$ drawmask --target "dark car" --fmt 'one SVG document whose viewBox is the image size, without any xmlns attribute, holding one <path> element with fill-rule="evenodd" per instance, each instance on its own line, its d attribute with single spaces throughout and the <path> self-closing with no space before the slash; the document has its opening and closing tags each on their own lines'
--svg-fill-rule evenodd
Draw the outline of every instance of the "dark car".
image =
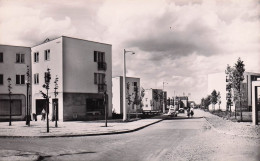
<svg viewBox="0 0 260 161">
<path fill-rule="evenodd" d="M 184 108 L 179 108 L 179 113 L 184 113 Z"/>
</svg>

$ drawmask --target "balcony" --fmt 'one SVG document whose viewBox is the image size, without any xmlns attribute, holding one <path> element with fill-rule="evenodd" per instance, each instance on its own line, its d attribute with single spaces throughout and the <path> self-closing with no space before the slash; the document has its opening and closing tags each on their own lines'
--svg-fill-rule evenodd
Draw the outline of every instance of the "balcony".
<svg viewBox="0 0 260 161">
<path fill-rule="evenodd" d="M 106 71 L 107 67 L 107 64 L 104 62 L 97 62 L 98 66 L 98 70 L 101 70 Z"/>
<path fill-rule="evenodd" d="M 107 89 L 107 85 L 105 84 L 98 84 L 98 92 L 105 92 Z"/>
</svg>

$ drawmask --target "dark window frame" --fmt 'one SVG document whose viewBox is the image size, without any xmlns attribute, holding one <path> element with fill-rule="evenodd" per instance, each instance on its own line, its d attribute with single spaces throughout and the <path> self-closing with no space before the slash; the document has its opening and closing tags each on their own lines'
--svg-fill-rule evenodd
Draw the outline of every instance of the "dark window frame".
<svg viewBox="0 0 260 161">
<path fill-rule="evenodd" d="M 34 52 L 34 63 L 38 63 L 39 61 L 39 52 Z"/>
<path fill-rule="evenodd" d="M 20 74 L 16 74 L 16 82 L 15 80 L 17 86 L 18 85 L 25 85 L 25 75 L 21 74 L 20 76 Z"/>
<path fill-rule="evenodd" d="M 37 84 L 35 85 L 39 84 L 39 73 L 35 73 L 34 76 L 34 84 Z"/>
<path fill-rule="evenodd" d="M 16 53 L 16 63 L 24 64 L 25 62 L 25 54 L 20 53 Z"/>
<path fill-rule="evenodd" d="M 2 74 L 0 74 L 0 85 L 4 85 L 4 75 Z"/>
<path fill-rule="evenodd" d="M 44 60 L 46 61 L 50 61 L 50 49 L 46 49 L 45 51 L 44 49 Z"/>
<path fill-rule="evenodd" d="M 3 60 L 4 55 L 3 52 L 0 52 L 0 63 L 1 63 L 5 62 Z"/>
</svg>

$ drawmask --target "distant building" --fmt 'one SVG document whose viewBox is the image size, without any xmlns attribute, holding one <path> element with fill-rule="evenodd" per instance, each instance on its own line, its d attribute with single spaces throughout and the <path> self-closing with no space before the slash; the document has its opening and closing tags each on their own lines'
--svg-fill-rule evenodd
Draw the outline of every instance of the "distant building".
<svg viewBox="0 0 260 161">
<path fill-rule="evenodd" d="M 185 109 L 189 106 L 188 101 L 188 96 L 175 96 L 175 100 L 174 98 L 175 102 L 175 106 L 176 105 L 180 108 L 185 108 Z"/>
<path fill-rule="evenodd" d="M 140 104 L 135 104 L 135 98 L 136 100 L 139 96 L 140 98 L 140 78 L 128 77 L 126 77 L 126 88 L 125 86 L 126 92 L 126 101 L 127 113 L 134 113 L 138 111 L 139 108 L 140 110 Z M 113 105 L 113 112 L 117 114 L 123 114 L 123 78 L 122 76 L 112 77 L 112 91 L 113 95 L 112 99 Z"/>
<path fill-rule="evenodd" d="M 221 102 L 220 107 L 217 103 L 215 106 L 215 110 L 216 109 L 226 110 L 226 103 L 227 105 L 226 96 L 227 98 L 226 91 L 226 83 L 227 85 L 226 78 L 226 74 L 223 72 L 219 73 L 211 74 L 208 75 L 208 95 L 212 95 L 211 94 L 214 89 L 218 92 L 220 92 L 221 98 Z M 242 102 L 243 110 L 246 111 L 251 111 L 252 107 L 252 81 L 256 81 L 258 77 L 259 79 L 260 77 L 260 73 L 244 72 L 244 80 L 241 85 Z M 234 103 L 233 101 L 233 105 L 231 108 L 233 111 L 235 108 L 234 104 L 235 105 L 236 103 L 238 107 L 238 102 Z M 208 109 L 212 109 L 213 108 L 211 104 Z"/>
<path fill-rule="evenodd" d="M 145 94 L 143 100 L 143 105 L 144 103 L 143 110 L 146 111 L 158 111 L 162 112 L 163 104 L 163 90 L 161 89 L 145 89 Z M 166 108 L 166 103 L 165 106 Z"/>
<path fill-rule="evenodd" d="M 11 96 L 12 102 L 11 108 L 12 106 L 12 120 L 22 120 L 25 118 L 26 110 L 26 104 L 27 88 L 26 84 L 27 78 L 26 74 L 28 65 L 31 69 L 31 63 L 30 54 L 31 50 L 30 47 L 15 46 L 7 45 L 0 45 L 0 120 L 9 120 L 10 110 L 10 105 L 8 91 L 8 82 L 7 80 L 10 76 L 11 80 L 11 84 L 12 88 L 11 90 L 12 94 Z M 29 90 L 29 98 L 31 94 Z"/>
<path fill-rule="evenodd" d="M 105 112 L 104 99 L 104 91 L 107 91 L 108 99 L 108 116 L 112 117 L 112 45 L 63 36 L 52 40 L 47 40 L 43 43 L 35 46 L 31 48 L 32 70 L 32 113 L 40 115 L 43 109 L 46 109 L 46 102 L 39 91 L 47 92 L 42 86 L 45 82 L 44 75 L 48 68 L 50 69 L 51 77 L 49 93 L 50 99 L 49 109 L 50 119 L 54 118 L 54 104 L 57 104 L 58 108 L 58 120 L 62 121 L 71 120 L 81 120 L 104 119 Z M 54 82 L 56 75 L 59 79 L 58 84 L 58 95 L 55 99 L 54 92 Z"/>
</svg>

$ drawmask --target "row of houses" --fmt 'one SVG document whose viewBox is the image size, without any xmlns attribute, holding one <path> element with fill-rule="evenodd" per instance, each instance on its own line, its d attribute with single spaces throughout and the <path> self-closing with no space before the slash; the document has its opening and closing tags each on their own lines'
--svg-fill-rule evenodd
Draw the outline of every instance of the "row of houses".
<svg viewBox="0 0 260 161">
<path fill-rule="evenodd" d="M 241 93 L 242 99 L 241 97 L 242 106 L 242 110 L 245 111 L 252 111 L 252 110 L 253 105 L 257 105 L 259 111 L 260 109 L 260 88 L 253 92 L 254 88 L 255 88 L 257 83 L 259 84 L 260 80 L 260 73 L 246 72 L 244 72 L 244 79 L 242 83 L 241 84 Z M 219 73 L 209 74 L 208 77 L 208 88 L 207 92 L 209 96 L 214 89 L 215 91 L 220 92 L 221 100 L 221 104 L 216 106 L 216 109 L 220 109 L 224 111 L 227 109 L 227 81 L 227 77 L 224 71 Z M 235 110 L 235 106 L 239 107 L 239 102 L 234 100 L 232 100 L 232 104 L 231 109 L 233 111 Z M 213 109 L 213 105 L 210 105 L 209 108 L 211 110 Z M 253 101 L 257 101 L 256 103 Z M 237 109 L 240 110 L 240 108 Z"/>
<path fill-rule="evenodd" d="M 12 93 L 11 97 L 12 103 L 12 119 L 17 120 L 24 120 L 27 112 L 31 114 L 41 115 L 42 111 L 47 108 L 46 101 L 42 96 L 41 91 L 45 92 L 43 85 L 45 82 L 45 74 L 50 68 L 51 78 L 48 94 L 50 96 L 49 103 L 49 117 L 53 119 L 57 108 L 58 120 L 62 121 L 75 120 L 82 120 L 103 119 L 105 114 L 105 108 L 104 99 L 106 98 L 104 92 L 107 96 L 106 103 L 108 117 L 112 117 L 112 111 L 119 114 L 123 114 L 123 93 L 122 88 L 123 84 L 123 80 L 122 76 L 112 78 L 112 45 L 64 36 L 62 36 L 52 40 L 46 39 L 43 43 L 30 47 L 4 45 L 0 45 L 0 120 L 9 120 L 10 103 L 8 91 L 8 85 L 7 78 L 11 78 Z M 137 112 L 141 105 L 135 103 L 134 99 L 140 96 L 140 78 L 126 77 L 126 94 L 130 101 L 126 101 L 128 110 L 126 111 L 129 113 Z M 155 102 L 145 104 L 144 109 L 151 110 L 162 110 L 162 105 Z M 54 90 L 55 86 L 54 81 L 57 76 L 58 80 L 58 94 L 56 97 Z M 144 100 L 148 100 L 155 98 L 148 91 Z M 30 88 L 27 88 L 27 83 L 30 84 Z M 27 110 L 27 97 L 29 110 Z M 27 77 L 27 69 L 30 77 Z"/>
</svg>

